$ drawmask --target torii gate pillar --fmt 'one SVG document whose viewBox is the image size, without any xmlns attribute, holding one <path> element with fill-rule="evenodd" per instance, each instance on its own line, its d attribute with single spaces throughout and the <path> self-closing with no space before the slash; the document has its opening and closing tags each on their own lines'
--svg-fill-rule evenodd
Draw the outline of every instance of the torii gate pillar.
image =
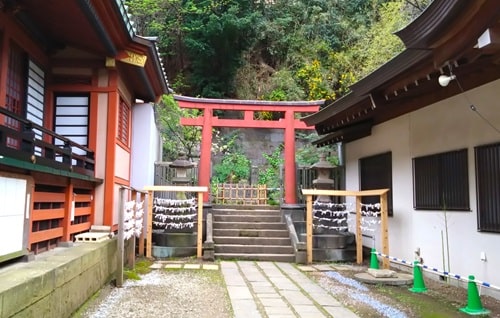
<svg viewBox="0 0 500 318">
<path fill-rule="evenodd" d="M 284 181 L 284 204 L 297 204 L 296 189 L 295 146 L 295 129 L 311 130 L 315 127 L 309 127 L 303 122 L 295 118 L 295 113 L 310 113 L 317 112 L 324 101 L 310 101 L 288 102 L 236 100 L 196 98 L 174 95 L 174 99 L 178 102 L 181 108 L 203 109 L 203 115 L 195 118 L 181 118 L 181 124 L 191 126 L 202 126 L 201 152 L 200 156 L 198 182 L 200 186 L 210 186 L 211 164 L 212 132 L 213 127 L 254 128 L 284 129 L 284 166 L 285 170 Z M 213 110 L 236 110 L 244 112 L 244 119 L 221 119 L 213 116 Z M 285 114 L 284 118 L 276 121 L 260 120 L 254 119 L 254 111 L 280 112 Z M 205 192 L 203 202 L 209 202 L 209 195 Z"/>
<path fill-rule="evenodd" d="M 295 192 L 296 184 L 296 178 L 295 155 L 295 140 L 294 117 L 294 112 L 288 109 L 285 113 L 285 118 L 286 124 L 284 136 L 284 190 L 285 194 L 284 199 L 285 203 L 289 204 L 293 204 L 297 203 L 296 190 Z"/>
<path fill-rule="evenodd" d="M 212 111 L 204 111 L 202 131 L 201 148 L 200 160 L 198 170 L 198 182 L 200 186 L 206 186 L 210 188 L 211 163 L 212 139 Z M 209 202 L 209 194 L 204 192 L 203 197 L 203 202 Z"/>
</svg>

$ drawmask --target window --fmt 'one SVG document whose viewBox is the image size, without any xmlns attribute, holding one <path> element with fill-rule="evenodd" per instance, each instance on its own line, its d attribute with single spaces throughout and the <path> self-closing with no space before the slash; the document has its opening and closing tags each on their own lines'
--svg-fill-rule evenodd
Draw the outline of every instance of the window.
<svg viewBox="0 0 500 318">
<path fill-rule="evenodd" d="M 27 69 L 26 64 L 27 58 L 25 53 L 20 47 L 11 42 L 10 46 L 6 88 L 6 109 L 20 116 L 24 116 L 24 110 L 26 95 L 26 91 Z M 10 128 L 17 130 L 21 129 L 20 121 L 7 117 L 5 120 L 5 125 Z M 20 149 L 20 142 L 18 139 L 7 137 L 7 146 L 16 149 Z"/>
<path fill-rule="evenodd" d="M 119 112 L 118 117 L 118 124 L 117 139 L 126 146 L 128 147 L 129 145 L 129 139 L 130 117 L 130 106 L 124 101 L 120 98 Z"/>
<path fill-rule="evenodd" d="M 470 210 L 469 201 L 469 193 L 467 149 L 414 158 L 413 163 L 414 203 L 414 208 L 424 210 Z"/>
<path fill-rule="evenodd" d="M 88 147 L 89 119 L 89 112 L 90 98 L 88 94 L 63 94 L 55 93 L 55 113 L 54 126 L 55 132 L 83 146 Z M 75 147 L 71 150 L 78 155 L 86 155 L 86 153 L 80 149 Z M 60 140 L 56 140 L 56 145 L 63 147 L 64 143 Z"/>
<path fill-rule="evenodd" d="M 477 204 L 478 230 L 488 232 L 495 232 L 500 233 L 500 198 L 499 194 L 500 184 L 500 143 L 495 144 L 479 146 L 475 148 L 476 181 L 477 187 Z"/>
<path fill-rule="evenodd" d="M 392 189 L 392 156 L 391 152 L 388 152 L 368 157 L 362 158 L 359 160 L 360 170 L 360 190 L 387 189 L 385 188 L 391 189 L 388 193 L 388 215 L 393 216 Z M 371 204 L 380 203 L 380 196 L 374 196 L 372 197 L 362 197 L 362 204 Z"/>
<path fill-rule="evenodd" d="M 27 93 L 26 118 L 27 119 L 38 125 L 43 126 L 44 112 L 45 80 L 45 73 L 41 67 L 36 64 L 31 60 L 29 60 L 28 67 Z M 43 137 L 42 131 L 35 129 L 33 129 L 37 139 L 41 140 Z M 35 155 L 42 156 L 42 149 L 39 147 L 35 147 Z"/>
</svg>

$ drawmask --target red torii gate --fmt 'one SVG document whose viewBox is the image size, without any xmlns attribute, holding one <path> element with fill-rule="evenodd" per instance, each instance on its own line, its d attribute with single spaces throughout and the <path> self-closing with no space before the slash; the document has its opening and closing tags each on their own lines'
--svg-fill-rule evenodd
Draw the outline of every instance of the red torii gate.
<svg viewBox="0 0 500 318">
<path fill-rule="evenodd" d="M 312 101 L 266 101 L 197 98 L 174 95 L 174 99 L 178 102 L 180 108 L 203 109 L 203 115 L 195 118 L 181 118 L 181 124 L 188 126 L 202 126 L 201 152 L 200 156 L 198 181 L 200 186 L 210 186 L 210 171 L 212 136 L 212 127 L 284 129 L 284 157 L 285 173 L 284 180 L 285 196 L 284 203 L 289 204 L 297 203 L 296 193 L 295 189 L 296 185 L 295 164 L 295 129 L 308 130 L 314 129 L 314 127 L 309 127 L 303 122 L 295 118 L 295 113 L 313 113 L 318 111 L 324 100 Z M 284 118 L 277 121 L 261 120 L 254 119 L 254 111 L 277 112 L 285 113 Z M 240 111 L 244 112 L 244 119 L 220 119 L 212 114 L 214 110 L 225 110 Z M 204 202 L 208 202 L 208 193 L 204 193 Z"/>
</svg>

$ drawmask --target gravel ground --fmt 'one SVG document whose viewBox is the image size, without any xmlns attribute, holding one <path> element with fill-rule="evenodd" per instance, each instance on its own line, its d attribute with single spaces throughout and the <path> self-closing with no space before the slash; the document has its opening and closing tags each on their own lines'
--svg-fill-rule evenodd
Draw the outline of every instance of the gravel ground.
<svg viewBox="0 0 500 318">
<path fill-rule="evenodd" d="M 234 317 L 221 270 L 167 270 L 161 269 L 142 275 L 140 280 L 126 280 L 123 289 L 107 285 L 72 318 L 172 317 L 181 318 L 225 318 Z M 366 267 L 352 266 L 352 270 L 322 272 L 318 271 L 305 273 L 322 287 L 327 290 L 345 306 L 349 308 L 362 318 L 450 318 L 469 317 L 458 310 L 467 304 L 467 290 L 442 282 L 426 280 L 427 293 L 417 294 L 408 291 L 409 286 L 391 286 L 363 284 L 353 279 L 355 274 L 366 269 Z M 500 300 L 485 296 L 481 296 L 482 305 L 491 311 L 490 318 L 500 318 Z"/>
<path fill-rule="evenodd" d="M 228 318 L 233 316 L 229 298 L 220 271 L 214 270 L 156 270 L 141 276 L 141 280 L 126 280 L 122 288 L 107 286 L 100 291 L 98 295 L 88 302 L 80 312 L 72 317 L 91 318 L 164 317 L 187 318 Z"/>
<path fill-rule="evenodd" d="M 424 280 L 428 290 L 424 293 L 413 293 L 408 290 L 410 286 L 401 286 L 375 285 L 360 283 L 354 279 L 354 275 L 360 271 L 364 271 L 367 267 L 353 267 L 355 270 L 344 270 L 336 272 L 313 272 L 308 275 L 322 287 L 328 291 L 343 304 L 362 318 L 379 318 L 383 317 L 392 318 L 448 318 L 471 317 L 458 310 L 467 305 L 467 290 L 450 284 L 429 279 Z M 500 300 L 482 295 L 481 299 L 482 307 L 491 311 L 488 317 L 493 318 L 500 318 Z"/>
</svg>

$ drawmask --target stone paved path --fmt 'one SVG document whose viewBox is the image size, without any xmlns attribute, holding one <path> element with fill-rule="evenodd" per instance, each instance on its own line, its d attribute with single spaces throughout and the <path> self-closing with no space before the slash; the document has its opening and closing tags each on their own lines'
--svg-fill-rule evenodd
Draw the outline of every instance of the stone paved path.
<svg viewBox="0 0 500 318">
<path fill-rule="evenodd" d="M 234 262 L 222 261 L 220 265 L 226 284 L 236 318 L 254 318 L 258 317 L 269 318 L 283 318 L 287 317 L 316 318 L 324 317 L 345 318 L 359 317 L 343 306 L 325 290 L 309 278 L 291 263 L 239 261 Z M 303 270 L 317 270 L 310 267 L 304 267 Z"/>
<path fill-rule="evenodd" d="M 328 265 L 296 266 L 290 263 L 250 261 L 223 261 L 218 264 L 193 264 L 165 262 L 160 261 L 153 264 L 151 269 L 188 269 L 221 270 L 225 281 L 233 309 L 235 318 L 290 318 L 294 317 L 309 318 L 333 317 L 338 318 L 354 318 L 358 316 L 338 302 L 334 297 L 312 280 L 307 277 L 303 272 L 316 271 L 328 271 L 338 268 Z"/>
</svg>

